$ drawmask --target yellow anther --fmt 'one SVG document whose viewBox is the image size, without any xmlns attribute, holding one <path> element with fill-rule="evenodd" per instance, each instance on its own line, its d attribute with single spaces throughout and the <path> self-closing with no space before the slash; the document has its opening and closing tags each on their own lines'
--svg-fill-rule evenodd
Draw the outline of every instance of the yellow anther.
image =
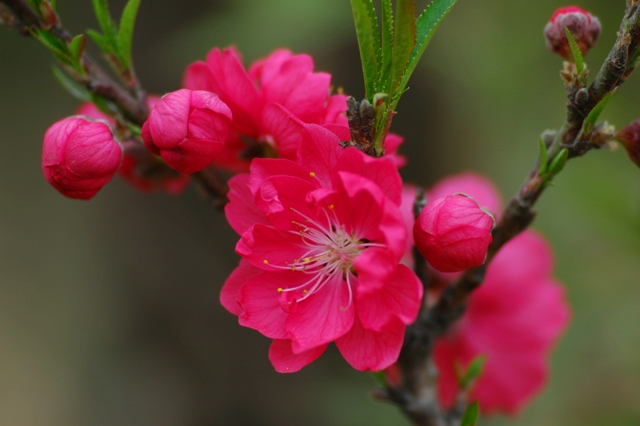
<svg viewBox="0 0 640 426">
<path fill-rule="evenodd" d="M 305 257 L 307 258 L 304 258 L 305 263 L 307 263 L 311 262 L 311 258 L 309 257 Z"/>
<path fill-rule="evenodd" d="M 310 172 L 310 177 L 315 178 L 316 176 L 317 175 L 313 172 Z"/>
<path fill-rule="evenodd" d="M 283 292 L 283 288 L 279 288 L 276 290 L 280 293 Z"/>
<path fill-rule="evenodd" d="M 334 208 L 334 206 L 332 203 L 331 206 L 330 204 L 328 208 L 331 210 L 335 209 Z"/>
<path fill-rule="evenodd" d="M 303 294 L 305 294 L 309 291 L 305 289 L 304 291 L 303 289 Z"/>
<path fill-rule="evenodd" d="M 268 260 L 264 259 L 266 260 L 263 260 L 263 263 L 266 265 L 269 263 Z"/>
</svg>

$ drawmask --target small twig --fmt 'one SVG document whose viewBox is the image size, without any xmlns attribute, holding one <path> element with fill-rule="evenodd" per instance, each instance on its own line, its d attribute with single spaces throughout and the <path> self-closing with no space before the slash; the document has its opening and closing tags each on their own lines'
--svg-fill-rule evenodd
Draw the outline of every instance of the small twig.
<svg viewBox="0 0 640 426">
<path fill-rule="evenodd" d="M 222 177 L 213 166 L 209 166 L 201 171 L 193 174 L 194 178 L 200 183 L 205 194 L 209 199 L 214 208 L 222 210 L 229 200 L 227 195 L 229 188 L 227 183 L 223 176 Z"/>
</svg>

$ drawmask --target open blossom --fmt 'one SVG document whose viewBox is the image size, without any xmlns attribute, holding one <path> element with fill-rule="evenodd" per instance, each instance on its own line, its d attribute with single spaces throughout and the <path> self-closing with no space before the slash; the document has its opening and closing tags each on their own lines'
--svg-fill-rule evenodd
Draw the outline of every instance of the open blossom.
<svg viewBox="0 0 640 426">
<path fill-rule="evenodd" d="M 42 170 L 48 182 L 61 193 L 70 198 L 89 200 L 105 185 L 109 182 L 115 173 L 122 158 L 122 147 L 114 138 L 110 127 L 105 123 L 78 116 L 66 118 L 57 122 L 48 129 L 44 137 L 42 160 Z"/>
<path fill-rule="evenodd" d="M 568 324 L 570 314 L 562 286 L 552 278 L 552 257 L 551 250 L 541 236 L 532 231 L 525 231 L 505 245 L 488 266 L 484 283 L 471 294 L 465 314 L 435 343 L 434 359 L 439 372 L 438 389 L 440 400 L 446 408 L 453 405 L 458 389 L 456 365 L 465 369 L 472 360 L 482 355 L 488 357 L 482 373 L 471 390 L 469 400 L 477 400 L 483 413 L 503 412 L 516 413 L 544 386 L 548 372 L 548 357 L 555 343 Z M 487 179 L 470 172 L 444 179 L 428 192 L 428 197 L 441 197 L 452 192 L 462 192 L 474 197 L 480 205 L 491 210 L 495 215 L 500 207 L 500 196 Z M 443 289 L 459 275 L 434 271 L 433 282 L 427 297 L 433 304 Z M 416 193 L 408 188 L 404 193 L 402 207 L 405 212 L 413 202 Z M 413 226 L 410 215 L 405 214 L 408 228 Z"/>
<path fill-rule="evenodd" d="M 180 172 L 187 174 L 199 171 L 208 166 L 222 151 L 232 117 L 230 109 L 214 94 L 206 91 L 181 89 L 166 95 L 154 106 L 147 120 L 142 127 L 142 137 L 147 148 L 155 154 L 160 155 L 167 165 Z"/>
<path fill-rule="evenodd" d="M 457 272 L 481 265 L 485 260 L 488 247 L 492 240 L 491 233 L 494 223 L 493 217 L 481 209 L 475 200 L 465 195 L 455 194 L 429 201 L 420 213 L 413 227 L 413 235 L 416 246 L 432 267 L 443 272 Z"/>
<path fill-rule="evenodd" d="M 235 250 L 244 258 L 224 285 L 220 301 L 229 311 L 239 316 L 240 323 L 274 339 L 268 357 L 278 372 L 295 372 L 319 357 L 333 340 L 345 359 L 357 370 L 381 370 L 396 360 L 403 342 L 405 326 L 416 318 L 422 295 L 422 285 L 413 272 L 399 262 L 404 250 L 406 231 L 399 209 L 401 182 L 393 161 L 388 158 L 373 159 L 354 148 L 341 148 L 335 135 L 317 125 L 302 126 L 307 143 L 301 145 L 296 162 L 285 159 L 254 159 L 249 174 L 240 174 L 230 180 L 229 203 L 225 210 L 230 224 L 242 236 Z"/>
<path fill-rule="evenodd" d="M 230 108 L 233 114 L 233 122 L 223 151 L 214 163 L 233 172 L 247 171 L 252 157 L 277 157 L 295 160 L 299 140 L 292 138 L 287 130 L 289 121 L 293 119 L 302 123 L 319 124 L 335 133 L 341 140 L 347 141 L 351 138 L 345 113 L 347 96 L 340 94 L 330 95 L 331 75 L 324 72 L 314 72 L 314 61 L 309 55 L 293 53 L 285 49 L 278 49 L 268 56 L 252 63 L 246 71 L 243 65 L 241 57 L 236 48 L 214 48 L 207 56 L 206 61 L 197 61 L 186 69 L 183 86 L 192 90 L 205 90 L 216 93 Z M 400 167 L 405 159 L 395 154 L 403 139 L 396 135 L 389 135 L 385 141 L 387 154 L 392 156 Z"/>
<path fill-rule="evenodd" d="M 190 183 L 190 175 L 180 173 L 166 165 L 160 157 L 152 153 L 142 144 L 132 141 L 127 141 L 122 143 L 124 150 L 122 161 L 117 172 L 120 177 L 133 186 L 141 191 L 148 192 L 163 190 L 173 195 L 181 193 Z M 79 115 L 83 115 L 115 125 L 114 119 L 103 113 L 92 102 L 83 102 L 75 113 Z M 148 96 L 147 102 L 150 109 L 161 99 L 157 96 Z"/>
</svg>

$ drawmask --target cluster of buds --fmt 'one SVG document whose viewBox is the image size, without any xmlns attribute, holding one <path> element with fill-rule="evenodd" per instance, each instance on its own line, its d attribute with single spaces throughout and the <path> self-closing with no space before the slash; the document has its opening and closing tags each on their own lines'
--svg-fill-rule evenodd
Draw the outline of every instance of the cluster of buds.
<svg viewBox="0 0 640 426">
<path fill-rule="evenodd" d="M 579 48 L 583 56 L 593 47 L 598 38 L 601 31 L 601 25 L 597 17 L 593 16 L 588 12 L 576 6 L 570 6 L 557 9 L 554 13 L 545 27 L 544 34 L 547 46 L 551 51 L 558 54 L 568 61 L 572 61 L 571 49 L 564 29 L 567 28 L 573 37 Z"/>
</svg>

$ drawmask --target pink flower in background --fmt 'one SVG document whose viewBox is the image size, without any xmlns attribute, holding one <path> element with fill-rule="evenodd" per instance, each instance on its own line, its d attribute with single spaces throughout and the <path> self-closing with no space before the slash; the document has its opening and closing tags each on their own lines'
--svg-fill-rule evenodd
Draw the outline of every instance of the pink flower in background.
<svg viewBox="0 0 640 426">
<path fill-rule="evenodd" d="M 487 358 L 482 374 L 471 391 L 470 399 L 477 399 L 482 411 L 487 414 L 497 412 L 516 413 L 542 389 L 548 376 L 548 357 L 558 338 L 568 325 L 570 314 L 562 286 L 552 278 L 552 252 L 542 237 L 531 231 L 525 231 L 506 244 L 489 265 L 484 283 L 471 295 L 467 309 L 459 323 L 437 341 L 434 351 L 434 358 L 439 370 L 438 390 L 441 401 L 446 406 L 451 406 L 457 393 L 456 364 L 466 367 L 475 358 L 484 354 Z"/>
<path fill-rule="evenodd" d="M 482 374 L 471 391 L 470 400 L 477 399 L 483 413 L 505 412 L 516 413 L 544 386 L 548 372 L 548 357 L 555 343 L 568 324 L 570 313 L 561 285 L 552 278 L 552 252 L 540 235 L 527 230 L 504 246 L 489 265 L 484 283 L 471 294 L 467 310 L 456 324 L 436 342 L 433 356 L 439 371 L 438 388 L 441 402 L 449 408 L 453 403 L 459 387 L 455 371 L 457 363 L 464 369 L 478 356 L 485 355 L 487 359 Z M 442 197 L 455 192 L 462 192 L 474 197 L 480 205 L 496 213 L 500 206 L 500 196 L 487 179 L 470 172 L 442 179 L 428 193 L 428 197 Z M 445 287 L 460 274 L 442 273 L 434 270 L 433 285 L 427 296 L 433 303 Z M 407 228 L 413 227 L 413 217 L 407 213 L 415 198 L 415 190 L 405 188 L 402 206 Z"/>
<path fill-rule="evenodd" d="M 230 182 L 230 201 L 225 210 L 229 222 L 242 237 L 235 250 L 244 258 L 222 288 L 221 303 L 238 317 L 241 324 L 274 339 L 268 356 L 278 372 L 295 372 L 318 357 L 333 340 L 347 361 L 357 370 L 381 370 L 396 360 L 403 342 L 405 326 L 416 318 L 422 295 L 422 285 L 412 271 L 399 263 L 407 235 L 399 209 L 401 182 L 393 160 L 386 158 L 371 158 L 354 148 L 341 148 L 334 134 L 318 126 L 303 125 L 305 144 L 300 145 L 297 162 L 284 159 L 254 159 L 250 174 L 236 175 Z"/>
<path fill-rule="evenodd" d="M 117 172 L 121 178 L 139 190 L 149 192 L 163 190 L 173 195 L 181 193 L 189 184 L 191 179 L 189 175 L 180 173 L 168 167 L 160 157 L 152 153 L 143 145 L 133 141 L 123 142 L 124 154 Z M 116 125 L 114 119 L 103 113 L 92 102 L 85 102 L 77 109 L 76 114 L 106 121 L 112 125 Z M 161 99 L 157 96 L 148 96 L 147 101 L 150 109 Z"/>
<path fill-rule="evenodd" d="M 122 146 L 114 139 L 111 129 L 107 124 L 97 121 L 92 121 L 80 116 L 66 118 L 52 125 L 47 131 L 44 137 L 42 164 L 43 173 L 48 182 L 61 193 L 70 198 L 89 200 L 105 185 L 109 182 L 115 173 L 122 159 Z"/>
<path fill-rule="evenodd" d="M 210 164 L 221 152 L 228 133 L 232 117 L 230 109 L 214 94 L 206 91 L 181 89 L 166 95 L 155 105 L 142 128 L 142 137 L 148 149 L 155 154 L 160 156 L 170 167 L 182 173 L 188 174 L 200 171 Z"/>
<path fill-rule="evenodd" d="M 277 157 L 295 160 L 299 140 L 288 137 L 287 122 L 295 119 L 301 123 L 319 124 L 335 133 L 343 141 L 351 140 L 345 112 L 347 96 L 340 94 L 330 95 L 331 74 L 313 71 L 314 63 L 309 55 L 301 54 L 295 55 L 284 49 L 277 50 L 265 58 L 257 60 L 246 71 L 239 53 L 235 48 L 215 49 L 207 55 L 206 62 L 199 61 L 192 64 L 186 69 L 183 86 L 189 89 L 213 91 L 230 107 L 233 114 L 232 132 L 227 137 L 224 150 L 214 164 L 234 172 L 248 171 L 250 159 L 258 157 Z M 405 163 L 404 158 L 395 154 L 403 139 L 398 135 L 389 135 L 386 140 L 387 154 L 393 156 L 399 167 Z"/>
<path fill-rule="evenodd" d="M 413 227 L 413 238 L 419 251 L 435 269 L 444 272 L 457 272 L 481 265 L 485 260 L 488 247 L 492 240 L 491 231 L 494 225 L 494 220 L 492 216 L 480 208 L 475 200 L 464 195 L 458 194 L 444 197 L 429 201 L 420 213 Z"/>
</svg>

